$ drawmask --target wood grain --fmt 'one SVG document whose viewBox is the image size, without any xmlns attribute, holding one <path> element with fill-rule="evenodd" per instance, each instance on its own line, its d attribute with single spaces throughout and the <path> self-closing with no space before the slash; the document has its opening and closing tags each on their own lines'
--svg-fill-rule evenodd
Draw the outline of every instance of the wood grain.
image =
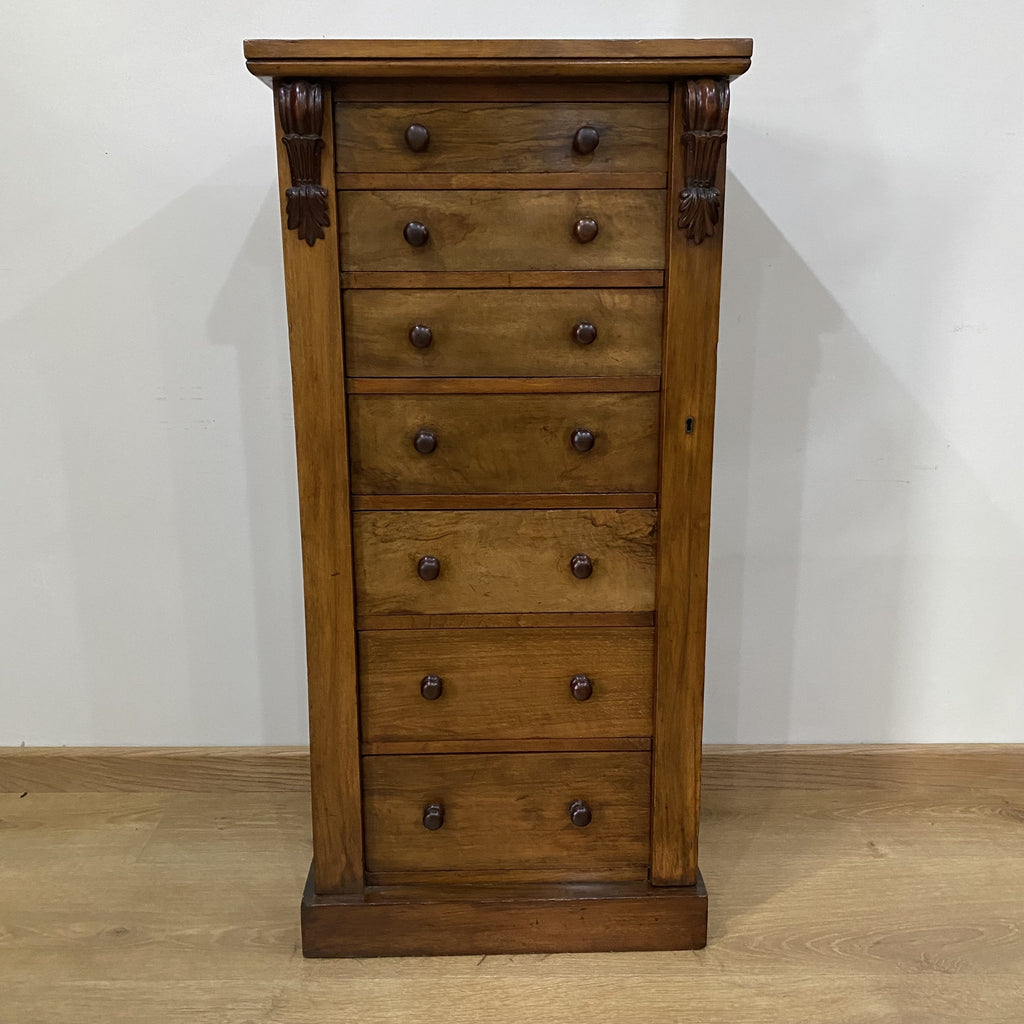
<svg viewBox="0 0 1024 1024">
<path fill-rule="evenodd" d="M 657 507 L 657 496 L 654 492 L 622 493 L 594 493 L 575 495 L 560 493 L 522 493 L 514 494 L 467 494 L 457 495 L 435 494 L 413 495 L 353 495 L 351 507 L 355 510 L 378 510 L 387 511 L 420 510 L 583 508 L 651 508 Z"/>
<path fill-rule="evenodd" d="M 531 612 L 647 611 L 653 608 L 655 512 L 632 510 L 586 510 L 442 512 L 354 512 L 357 607 L 360 615 Z M 416 576 L 418 558 L 430 554 L 441 559 L 440 578 L 427 583 Z M 579 551 L 589 554 L 596 566 L 590 579 L 576 579 L 569 570 L 570 559 Z"/>
<path fill-rule="evenodd" d="M 339 172 L 403 172 L 416 174 L 489 172 L 520 173 L 568 172 L 583 176 L 599 172 L 666 172 L 667 104 L 595 103 L 571 102 L 529 103 L 421 102 L 341 104 L 335 106 L 336 168 Z M 575 132 L 584 125 L 596 128 L 601 138 L 594 152 L 584 155 L 573 150 Z M 419 153 L 406 145 L 405 132 L 410 124 L 421 124 L 429 130 L 429 145 Z"/>
<path fill-rule="evenodd" d="M 580 738 L 649 736 L 651 729 L 651 697 L 654 668 L 654 630 L 640 628 L 592 629 L 533 629 L 366 631 L 359 634 L 360 697 L 363 742 L 395 740 Z M 586 674 L 593 682 L 593 694 L 586 702 L 574 699 L 568 683 L 577 674 Z M 430 672 L 443 680 L 442 697 L 428 701 L 420 695 L 420 680 Z"/>
<path fill-rule="evenodd" d="M 668 103 L 670 90 L 665 82 L 612 82 L 595 80 L 561 81 L 545 81 L 479 78 L 472 80 L 432 78 L 413 83 L 395 78 L 338 80 L 334 84 L 335 101 L 347 103 L 374 102 L 525 102 L 538 103 L 561 102 L 589 102 Z"/>
<path fill-rule="evenodd" d="M 658 395 L 649 393 L 526 395 L 349 395 L 351 488 L 357 494 L 560 492 L 652 492 L 657 488 Z M 436 448 L 426 455 L 416 450 L 412 439 L 425 427 L 436 436 Z M 594 436 L 593 448 L 584 452 L 575 450 L 570 439 L 577 428 L 587 428 Z"/>
<path fill-rule="evenodd" d="M 378 172 L 344 172 L 335 174 L 335 185 L 340 190 L 406 190 L 413 186 L 434 189 L 485 189 L 530 190 L 567 189 L 583 186 L 590 190 L 619 189 L 665 189 L 666 179 L 665 172 L 592 172 L 583 176 L 578 172 L 515 173 L 501 172 L 487 172 L 459 173 L 435 172 L 421 175 L 417 174 Z"/>
<path fill-rule="evenodd" d="M 1012 1024 L 1024 1002 L 1024 873 L 1024 786 L 1022 746 L 709 747 L 705 755 L 701 866 L 713 895 L 707 948 L 699 954 L 680 952 L 343 960 L 328 964 L 302 961 L 296 903 L 310 861 L 309 791 L 295 789 L 293 754 L 254 748 L 192 750 L 0 749 L 0 812 L 3 884 L 0 888 L 0 952 L 4 1024 L 104 1024 L 123 1019 L 180 1024 L 316 1024 L 328 1021 L 470 1024 L 502 1017 L 518 1024 L 570 1024 L 639 1019 L 657 1024 L 908 1024 Z M 169 792 L 181 779 L 167 766 L 172 753 L 209 792 Z M 376 935 L 374 923 L 351 921 L 351 934 Z M 517 921 L 526 945 L 533 942 L 526 915 Z M 605 921 L 622 920 L 622 908 L 608 907 Z M 649 929 L 631 919 L 631 935 Z M 579 915 L 566 915 L 566 937 Z M 580 934 L 598 930 L 589 919 Z"/>
<path fill-rule="evenodd" d="M 750 59 L 746 57 L 670 57 L 662 59 L 627 58 L 585 58 L 571 62 L 561 59 L 457 59 L 443 60 L 421 59 L 263 59 L 246 61 L 251 73 L 265 80 L 281 77 L 300 76 L 326 78 L 402 78 L 418 80 L 435 76 L 440 78 L 493 79 L 503 77 L 514 79 L 571 81 L 599 77 L 633 83 L 649 81 L 660 83 L 672 78 L 702 76 L 738 76 L 750 68 Z"/>
<path fill-rule="evenodd" d="M 881 813 L 898 816 L 899 794 L 909 801 L 938 802 L 963 799 L 956 794 L 978 795 L 976 816 L 1005 817 L 1008 826 L 1019 816 L 1014 801 L 1023 797 L 1021 767 L 1024 762 L 1024 745 L 1000 744 L 712 745 L 704 747 L 702 785 L 704 793 L 739 792 L 754 800 L 775 800 L 763 791 L 790 790 L 812 804 L 816 793 L 833 793 L 830 813 L 856 815 L 856 807 L 866 801 Z M 303 793 L 309 790 L 309 759 L 306 747 L 0 747 L 0 794 L 98 793 Z M 621 619 L 625 616 L 554 615 L 532 618 L 558 621 L 557 630 L 572 628 L 573 619 L 583 620 L 583 628 Z M 528 619 L 532 617 L 460 616 L 464 619 Z M 519 621 L 494 628 L 513 628 L 529 624 Z M 651 625 L 650 615 L 638 628 Z M 954 830 L 959 818 L 948 823 Z"/>
<path fill-rule="evenodd" d="M 365 39 L 326 39 L 292 40 L 253 39 L 244 41 L 243 51 L 247 60 L 321 60 L 355 58 L 367 61 L 400 59 L 471 60 L 526 58 L 532 59 L 559 58 L 568 66 L 577 60 L 623 58 L 706 58 L 751 57 L 753 42 L 747 38 L 669 39 L 642 40 L 530 39 L 454 39 L 432 40 L 408 39 L 371 40 Z"/>
<path fill-rule="evenodd" d="M 464 289 L 350 290 L 344 296 L 346 364 L 351 377 L 471 377 L 544 378 L 656 375 L 660 372 L 663 306 L 661 289 L 521 289 L 510 295 L 508 289 Z M 417 349 L 408 341 L 409 330 L 418 323 L 429 327 L 433 335 L 429 347 Z M 573 328 L 583 321 L 595 325 L 597 337 L 584 346 L 573 340 Z"/>
<path fill-rule="evenodd" d="M 367 377 L 348 377 L 347 388 L 348 394 L 399 394 L 403 395 L 472 394 L 480 395 L 539 394 L 584 394 L 626 392 L 657 392 L 660 388 L 659 377 L 647 375 L 634 377 L 447 377 Z"/>
<path fill-rule="evenodd" d="M 353 590 L 344 381 L 341 304 L 338 293 L 337 214 L 334 191 L 327 189 L 328 224 L 324 229 L 324 243 L 310 246 L 287 228 L 286 191 L 292 181 L 279 113 L 277 117 L 279 179 L 297 456 L 304 589 L 313 807 L 314 869 L 317 892 L 341 892 L 361 888 L 363 880 Z M 322 163 L 329 167 L 334 159 L 330 117 L 324 120 Z M 331 110 L 330 89 L 325 89 L 324 103 Z"/>
<path fill-rule="evenodd" d="M 500 613 L 480 614 L 476 613 L 388 614 L 358 615 L 357 625 L 360 630 L 418 629 L 433 628 L 441 629 L 534 628 L 548 628 L 571 629 L 595 626 L 605 628 L 632 627 L 648 627 L 654 624 L 654 611 L 639 612 L 606 612 Z"/>
<path fill-rule="evenodd" d="M 550 271 L 470 271 L 444 272 L 422 271 L 391 272 L 387 271 L 347 272 L 341 273 L 341 285 L 347 289 L 454 289 L 497 288 L 520 289 L 565 288 L 661 288 L 664 276 L 662 271 L 623 270 L 577 270 L 554 273 Z"/>
<path fill-rule="evenodd" d="M 205 792 L 239 793 L 272 791 L 309 793 L 309 755 L 307 747 L 266 747 L 0 747 L 0 793 L 23 793 Z"/>
<path fill-rule="evenodd" d="M 544 874 L 547 881 L 586 881 L 589 869 L 624 880 L 646 878 L 649 831 L 650 756 L 645 752 L 373 756 L 363 758 L 366 870 L 396 876 L 398 872 L 455 871 L 462 873 L 523 869 Z M 568 806 L 575 799 L 585 800 L 594 814 L 590 824 L 579 828 L 569 820 Z M 444 826 L 431 832 L 420 821 L 425 806 L 436 802 L 444 807 Z"/>
<path fill-rule="evenodd" d="M 476 190 L 343 191 L 339 193 L 341 267 L 356 272 L 596 270 L 652 270 L 664 267 L 664 241 L 665 193 L 659 190 L 573 190 L 534 191 Z M 599 223 L 599 235 L 587 244 L 579 244 L 571 234 L 574 222 L 590 216 Z M 403 238 L 403 227 L 412 221 L 427 225 L 431 238 L 422 247 L 412 247 Z"/>
<path fill-rule="evenodd" d="M 649 736 L 620 736 L 588 739 L 576 737 L 541 739 L 532 739 L 432 740 L 417 741 L 395 740 L 370 741 L 361 743 L 361 754 L 366 755 L 444 754 L 482 753 L 538 753 L 562 751 L 572 752 L 591 751 L 650 751 L 651 743 Z"/>
<path fill-rule="evenodd" d="M 395 887 L 385 890 L 369 890 L 364 900 L 319 900 L 308 886 L 303 903 L 304 952 L 306 956 L 387 956 L 396 950 L 405 955 L 455 955 L 483 949 L 496 953 L 625 951 L 702 948 L 706 942 L 707 896 L 702 884 L 689 889 L 657 890 L 644 884 L 627 882 L 610 885 L 532 885 L 514 895 L 465 886 Z M 530 1020 L 551 1020 L 550 1016 L 531 1016 Z"/>
<path fill-rule="evenodd" d="M 657 573 L 658 648 L 655 693 L 651 867 L 650 881 L 656 885 L 693 885 L 696 879 L 700 804 L 700 776 L 712 459 L 721 264 L 721 230 L 697 246 L 677 228 L 674 201 L 666 224 L 667 250 L 661 420 L 661 447 Z M 677 196 L 685 182 L 684 149 L 677 141 L 683 136 L 685 83 L 676 83 L 673 94 L 670 163 L 670 195 Z M 718 185 L 724 196 L 725 159 L 721 159 Z"/>
</svg>

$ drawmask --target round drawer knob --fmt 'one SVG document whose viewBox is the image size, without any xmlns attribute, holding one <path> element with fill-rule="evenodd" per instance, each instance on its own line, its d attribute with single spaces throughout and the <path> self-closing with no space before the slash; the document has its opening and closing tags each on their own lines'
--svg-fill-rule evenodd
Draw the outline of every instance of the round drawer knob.
<svg viewBox="0 0 1024 1024">
<path fill-rule="evenodd" d="M 417 571 L 420 578 L 425 581 L 431 581 L 435 580 L 440 576 L 441 566 L 439 559 L 434 556 L 428 555 L 420 558 L 418 562 Z"/>
<path fill-rule="evenodd" d="M 578 553 L 573 556 L 570 563 L 571 573 L 578 579 L 587 579 L 592 575 L 593 569 L 593 564 L 591 559 L 586 553 Z"/>
<path fill-rule="evenodd" d="M 598 235 L 598 225 L 595 219 L 589 218 L 583 218 L 576 221 L 573 226 L 573 235 L 577 241 L 583 244 L 591 242 Z"/>
<path fill-rule="evenodd" d="M 595 439 L 594 433 L 588 429 L 584 428 L 577 428 L 572 431 L 570 439 L 572 447 L 578 452 L 584 453 L 589 451 L 594 447 Z"/>
<path fill-rule="evenodd" d="M 436 700 L 442 696 L 443 688 L 443 683 L 441 678 L 434 674 L 428 674 L 421 679 L 420 692 L 423 699 L 430 701 Z"/>
<path fill-rule="evenodd" d="M 594 342 L 597 336 L 597 330 L 595 325 L 588 321 L 580 321 L 573 326 L 572 333 L 572 337 L 575 342 L 582 346 L 588 345 Z"/>
<path fill-rule="evenodd" d="M 577 154 L 586 155 L 591 153 L 598 147 L 600 140 L 600 133 L 594 126 L 586 125 L 579 128 L 576 132 L 573 139 L 573 149 Z"/>
<path fill-rule="evenodd" d="M 416 451 L 422 454 L 429 454 L 433 452 L 437 446 L 438 439 L 436 433 L 432 430 L 425 428 L 420 428 L 413 439 L 413 444 Z"/>
<path fill-rule="evenodd" d="M 409 125 L 405 132 L 405 139 L 407 147 L 414 152 L 422 152 L 429 146 L 430 136 L 428 128 L 424 125 L 419 123 L 414 123 Z"/>
<path fill-rule="evenodd" d="M 441 828 L 444 823 L 444 807 L 439 803 L 431 803 L 424 808 L 422 820 L 423 825 L 427 830 L 435 831 Z"/>
<path fill-rule="evenodd" d="M 580 799 L 575 799 L 569 805 L 569 813 L 570 819 L 573 825 L 580 828 L 588 826 L 592 820 L 592 814 L 591 810 L 585 801 Z"/>
<path fill-rule="evenodd" d="M 570 682 L 570 690 L 574 699 L 581 702 L 589 700 L 593 693 L 593 685 L 591 680 L 586 674 L 578 674 L 573 676 Z"/>
<path fill-rule="evenodd" d="M 425 349 L 431 346 L 433 338 L 431 329 L 425 325 L 417 324 L 412 327 L 409 332 L 409 341 L 416 349 Z"/>
<path fill-rule="evenodd" d="M 422 223 L 413 221 L 406 224 L 403 230 L 403 235 L 407 243 L 414 247 L 421 247 L 426 244 L 429 238 L 429 229 Z"/>
</svg>

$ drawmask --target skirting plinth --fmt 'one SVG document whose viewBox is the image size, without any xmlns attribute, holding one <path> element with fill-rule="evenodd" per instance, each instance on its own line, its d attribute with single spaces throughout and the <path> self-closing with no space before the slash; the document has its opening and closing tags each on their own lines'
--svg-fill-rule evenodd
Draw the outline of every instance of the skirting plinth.
<svg viewBox="0 0 1024 1024">
<path fill-rule="evenodd" d="M 655 887 L 643 882 L 496 886 L 466 886 L 448 885 L 367 887 L 361 894 L 320 896 L 314 892 L 311 873 L 303 895 L 301 910 L 303 954 L 308 957 L 355 957 L 676 950 L 701 948 L 706 944 L 708 896 L 701 877 L 693 887 Z"/>
</svg>

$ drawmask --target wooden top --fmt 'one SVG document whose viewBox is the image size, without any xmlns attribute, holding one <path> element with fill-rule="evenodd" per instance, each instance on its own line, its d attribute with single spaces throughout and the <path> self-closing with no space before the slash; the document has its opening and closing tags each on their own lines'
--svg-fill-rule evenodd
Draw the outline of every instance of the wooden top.
<svg viewBox="0 0 1024 1024">
<path fill-rule="evenodd" d="M 445 77 L 488 76 L 580 78 L 608 77 L 653 78 L 700 74 L 737 76 L 749 68 L 753 40 L 739 39 L 557 40 L 247 40 L 243 45 L 249 71 L 260 77 L 297 75 L 355 77 L 441 76 Z"/>
</svg>

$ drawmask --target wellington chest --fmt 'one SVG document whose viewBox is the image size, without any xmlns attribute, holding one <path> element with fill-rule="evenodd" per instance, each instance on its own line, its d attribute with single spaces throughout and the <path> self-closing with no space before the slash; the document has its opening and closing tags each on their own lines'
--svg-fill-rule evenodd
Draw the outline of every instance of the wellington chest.
<svg viewBox="0 0 1024 1024">
<path fill-rule="evenodd" d="M 504 41 L 249 41 L 245 47 L 249 70 L 271 83 L 275 105 L 302 536 L 310 724 L 313 860 L 302 904 L 302 948 L 309 957 L 693 948 L 706 941 L 707 896 L 697 865 L 709 516 L 729 83 L 750 66 L 750 40 Z"/>
</svg>

